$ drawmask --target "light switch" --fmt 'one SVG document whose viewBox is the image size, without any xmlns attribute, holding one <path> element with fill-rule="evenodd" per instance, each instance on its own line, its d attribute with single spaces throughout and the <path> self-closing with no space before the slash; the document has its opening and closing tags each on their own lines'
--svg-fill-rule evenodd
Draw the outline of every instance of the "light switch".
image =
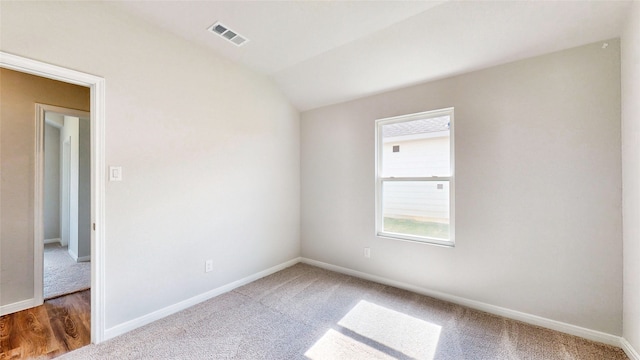
<svg viewBox="0 0 640 360">
<path fill-rule="evenodd" d="M 118 166 L 110 166 L 109 169 L 109 180 L 112 181 L 122 181 L 122 167 Z"/>
</svg>

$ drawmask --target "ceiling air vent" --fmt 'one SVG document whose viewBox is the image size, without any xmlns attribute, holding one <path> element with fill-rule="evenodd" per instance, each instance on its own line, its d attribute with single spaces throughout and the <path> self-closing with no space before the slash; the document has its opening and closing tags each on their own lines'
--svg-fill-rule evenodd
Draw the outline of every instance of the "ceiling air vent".
<svg viewBox="0 0 640 360">
<path fill-rule="evenodd" d="M 217 21 L 216 23 L 209 27 L 208 30 L 215 34 L 236 45 L 237 46 L 241 46 L 248 42 L 248 39 L 238 34 L 224 25 Z"/>
</svg>

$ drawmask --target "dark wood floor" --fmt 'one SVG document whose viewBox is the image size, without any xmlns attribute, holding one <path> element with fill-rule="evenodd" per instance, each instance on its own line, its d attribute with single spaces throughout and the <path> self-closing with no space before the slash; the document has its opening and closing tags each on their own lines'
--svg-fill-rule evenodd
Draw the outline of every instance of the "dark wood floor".
<svg viewBox="0 0 640 360">
<path fill-rule="evenodd" d="M 86 345 L 90 343 L 90 289 L 80 292 L 48 300 L 41 306 L 0 317 L 0 360 L 28 359 L 41 356 L 43 358 L 52 358 Z"/>
</svg>

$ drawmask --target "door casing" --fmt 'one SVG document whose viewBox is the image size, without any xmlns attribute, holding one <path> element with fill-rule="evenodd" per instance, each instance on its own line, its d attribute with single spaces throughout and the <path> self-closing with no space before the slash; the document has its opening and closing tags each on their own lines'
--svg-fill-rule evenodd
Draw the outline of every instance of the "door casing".
<svg viewBox="0 0 640 360">
<path fill-rule="evenodd" d="M 90 91 L 91 155 L 91 217 L 93 229 L 91 236 L 91 340 L 94 344 L 104 341 L 105 326 L 105 231 L 105 176 L 106 172 L 105 151 L 105 79 L 101 77 L 0 51 L 0 67 L 64 82 L 89 87 Z M 39 255 L 34 253 L 34 272 L 36 279 L 40 273 L 40 283 L 34 278 L 34 298 L 29 302 L 22 302 L 26 304 L 31 303 L 29 307 L 36 306 L 36 302 L 42 298 L 42 283 L 43 263 L 42 259 L 43 223 L 43 176 L 36 176 L 34 183 L 34 241 L 34 249 L 41 249 Z M 36 174 L 43 174 L 44 157 L 43 138 L 37 135 L 44 130 L 44 109 L 36 110 L 36 121 L 42 111 L 42 122 L 36 122 L 36 156 L 35 167 Z"/>
</svg>

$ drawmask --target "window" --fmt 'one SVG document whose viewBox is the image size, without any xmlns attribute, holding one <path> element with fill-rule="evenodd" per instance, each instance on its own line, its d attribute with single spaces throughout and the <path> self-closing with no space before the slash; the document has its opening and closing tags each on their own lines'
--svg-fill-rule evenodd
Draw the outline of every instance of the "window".
<svg viewBox="0 0 640 360">
<path fill-rule="evenodd" d="M 450 246 L 454 245 L 454 162 L 453 129 L 454 115 L 453 108 L 376 120 L 377 156 L 376 179 L 376 230 L 378 236 L 423 242 Z"/>
</svg>

